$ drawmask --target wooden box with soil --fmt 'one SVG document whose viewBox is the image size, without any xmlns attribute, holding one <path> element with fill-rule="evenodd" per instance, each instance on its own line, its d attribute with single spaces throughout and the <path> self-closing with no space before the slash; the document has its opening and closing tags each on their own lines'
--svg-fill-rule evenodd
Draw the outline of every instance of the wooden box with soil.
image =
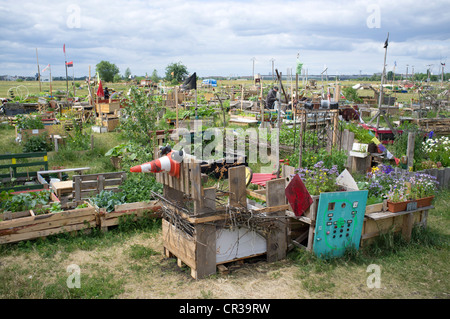
<svg viewBox="0 0 450 319">
<path fill-rule="evenodd" d="M 160 218 L 161 216 L 160 210 L 161 208 L 159 201 L 152 201 L 148 202 L 142 202 L 128 203 L 119 205 L 115 205 L 115 211 L 107 212 L 105 208 L 101 208 L 88 204 L 96 210 L 98 224 L 102 231 L 106 231 L 112 226 L 116 226 L 120 223 L 122 218 L 131 217 L 135 222 L 139 217 L 156 218 Z"/>
<path fill-rule="evenodd" d="M 77 231 L 92 228 L 97 226 L 96 215 L 96 211 L 92 206 L 86 208 L 82 208 L 52 213 L 48 213 L 40 215 L 36 215 L 32 210 L 12 213 L 8 212 L 3 213 L 0 217 L 2 221 L 0 221 L 0 244 L 10 243 L 39 238 L 61 233 Z"/>
</svg>

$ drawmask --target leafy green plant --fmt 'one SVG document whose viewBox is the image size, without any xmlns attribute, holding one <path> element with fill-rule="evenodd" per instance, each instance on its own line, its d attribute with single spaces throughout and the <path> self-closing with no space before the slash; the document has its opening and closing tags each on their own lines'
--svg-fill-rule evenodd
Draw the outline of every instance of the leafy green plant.
<svg viewBox="0 0 450 319">
<path fill-rule="evenodd" d="M 61 208 L 61 203 L 57 202 L 53 202 L 55 203 L 52 203 L 49 209 L 49 212 L 54 213 L 58 212 L 63 211 L 62 206 Z"/>
<path fill-rule="evenodd" d="M 351 87 L 344 87 L 342 90 L 342 91 L 344 95 L 347 100 L 355 103 L 359 103 L 363 101 L 362 100 L 358 95 L 358 94 L 357 90 Z"/>
<path fill-rule="evenodd" d="M 18 129 L 44 129 L 44 125 L 41 120 L 38 116 L 25 115 L 20 114 L 15 116 L 16 121 L 16 125 Z"/>
<path fill-rule="evenodd" d="M 142 90 L 136 87 L 131 87 L 129 96 L 121 102 L 124 107 L 124 116 L 121 122 L 121 135 L 132 144 L 138 145 L 141 149 L 144 148 L 153 154 L 155 142 L 150 133 L 158 130 L 161 124 L 159 121 L 159 113 L 163 108 L 161 99 L 153 96 L 147 98 L 147 94 Z"/>
<path fill-rule="evenodd" d="M 151 191 L 161 194 L 163 188 L 162 184 L 156 182 L 156 177 L 152 174 L 128 174 L 127 178 L 120 186 L 125 197 L 127 202 L 138 202 L 151 200 L 154 196 L 152 195 Z"/>
<path fill-rule="evenodd" d="M 110 157 L 114 157 L 123 156 L 127 151 L 129 147 L 127 143 L 122 143 L 118 145 L 117 145 L 110 149 L 105 153 L 105 156 Z"/>
<path fill-rule="evenodd" d="M 74 129 L 71 133 L 67 134 L 67 136 L 64 148 L 74 151 L 80 151 L 89 149 L 90 145 L 90 136 L 87 132 L 83 132 L 83 130 L 82 126 L 73 119 L 72 121 Z"/>
<path fill-rule="evenodd" d="M 116 193 L 112 191 L 103 190 L 98 194 L 92 198 L 90 199 L 91 205 L 92 204 L 100 208 L 106 208 L 106 212 L 111 212 L 115 209 L 115 205 L 119 205 L 125 203 L 125 194 L 119 193 L 121 192 Z"/>
<path fill-rule="evenodd" d="M 24 153 L 33 152 L 39 152 L 50 151 L 54 148 L 53 147 L 52 143 L 49 141 L 47 133 L 45 133 L 41 135 L 35 135 L 31 136 L 25 141 L 23 145 L 22 150 Z"/>
<path fill-rule="evenodd" d="M 1 198 L 0 209 L 3 211 L 17 212 L 29 210 L 33 210 L 38 214 L 46 212 L 41 207 L 49 203 L 50 197 L 50 191 L 45 190 L 38 192 L 33 192 L 16 194 L 12 194 L 12 192 L 7 192 L 5 191 L 1 193 Z"/>
<path fill-rule="evenodd" d="M 343 129 L 348 129 L 349 131 L 354 133 L 354 139 L 358 141 L 360 143 L 366 144 L 370 144 L 371 143 L 373 138 L 375 136 L 371 134 L 369 130 L 367 130 L 360 126 L 350 122 L 348 122 L 343 125 Z"/>
</svg>

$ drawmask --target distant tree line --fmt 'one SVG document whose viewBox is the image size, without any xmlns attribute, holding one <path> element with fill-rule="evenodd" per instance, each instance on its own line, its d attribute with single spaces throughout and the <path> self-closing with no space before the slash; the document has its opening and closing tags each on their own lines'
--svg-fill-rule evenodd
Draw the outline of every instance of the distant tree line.
<svg viewBox="0 0 450 319">
<path fill-rule="evenodd" d="M 407 79 L 410 80 L 416 81 L 417 82 L 426 81 L 428 77 L 427 73 L 414 73 L 414 75 L 410 74 Z M 395 74 L 395 80 L 394 77 L 394 73 L 393 71 L 389 71 L 386 75 L 386 80 L 391 82 L 394 78 L 395 81 L 404 80 L 406 79 L 403 75 L 399 74 Z M 365 77 L 357 78 L 357 80 L 362 81 L 381 81 L 381 74 L 374 74 L 370 77 Z M 439 74 L 440 75 L 432 74 L 434 75 L 430 75 L 430 81 L 433 82 L 437 82 L 441 81 L 443 75 Z M 446 81 L 450 80 L 450 73 L 444 73 L 444 81 Z"/>
</svg>

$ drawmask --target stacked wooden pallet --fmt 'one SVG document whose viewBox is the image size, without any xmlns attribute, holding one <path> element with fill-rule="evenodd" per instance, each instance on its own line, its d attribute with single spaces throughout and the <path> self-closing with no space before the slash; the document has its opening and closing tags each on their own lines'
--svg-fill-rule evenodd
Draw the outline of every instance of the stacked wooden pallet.
<svg viewBox="0 0 450 319">
<path fill-rule="evenodd" d="M 99 100 L 96 104 L 96 113 L 97 111 L 96 125 L 106 127 L 108 132 L 112 131 L 118 127 L 120 123 L 119 120 L 120 100 L 114 100 L 108 99 L 110 100 Z"/>
<path fill-rule="evenodd" d="M 216 273 L 218 266 L 233 261 L 262 255 L 266 255 L 268 261 L 276 261 L 284 258 L 286 254 L 286 226 L 284 221 L 284 212 L 288 205 L 281 205 L 258 209 L 252 209 L 253 219 L 263 215 L 271 226 L 270 231 L 257 231 L 250 227 L 230 227 L 230 223 L 239 218 L 244 218 L 248 207 L 246 198 L 245 167 L 241 166 L 230 168 L 228 172 L 229 189 L 228 196 L 228 205 L 224 206 L 217 205 L 218 195 L 215 188 L 205 188 L 202 184 L 200 163 L 191 161 L 181 164 L 180 178 L 172 177 L 164 172 L 157 174 L 157 180 L 164 184 L 164 195 L 161 199 L 164 207 L 162 226 L 165 256 L 170 257 L 176 257 L 178 266 L 187 265 L 191 270 L 191 276 L 196 279 Z M 278 213 L 283 216 L 278 220 Z"/>
<path fill-rule="evenodd" d="M 70 232 L 88 229 L 96 226 L 96 212 L 93 207 L 84 208 L 65 211 L 40 215 L 36 215 L 32 210 L 14 213 L 7 212 L 0 215 L 0 244 L 11 243 L 48 236 L 65 232 Z"/>
<path fill-rule="evenodd" d="M 98 194 L 103 190 L 115 192 L 120 191 L 119 187 L 126 178 L 126 172 L 113 172 L 109 173 L 92 174 L 80 175 L 73 175 L 74 202 L 78 204 L 89 198 Z"/>
</svg>

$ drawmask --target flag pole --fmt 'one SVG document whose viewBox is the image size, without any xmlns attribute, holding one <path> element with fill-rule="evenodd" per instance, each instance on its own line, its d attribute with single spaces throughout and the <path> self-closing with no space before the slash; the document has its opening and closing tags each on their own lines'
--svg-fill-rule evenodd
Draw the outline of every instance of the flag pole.
<svg viewBox="0 0 450 319">
<path fill-rule="evenodd" d="M 74 79 L 74 67 L 72 62 L 73 77 L 73 82 L 72 82 L 74 94 L 73 99 L 75 102 L 76 89 Z"/>
<path fill-rule="evenodd" d="M 176 129 L 178 129 L 179 125 L 179 121 L 178 123 L 179 117 L 178 100 L 178 86 L 175 86 L 175 95 L 176 111 Z"/>
<path fill-rule="evenodd" d="M 68 92 L 69 94 L 68 85 L 68 78 L 67 61 L 65 48 L 65 44 L 64 43 L 63 49 L 65 57 L 65 63 L 66 79 L 66 100 L 68 103 Z"/>
</svg>

